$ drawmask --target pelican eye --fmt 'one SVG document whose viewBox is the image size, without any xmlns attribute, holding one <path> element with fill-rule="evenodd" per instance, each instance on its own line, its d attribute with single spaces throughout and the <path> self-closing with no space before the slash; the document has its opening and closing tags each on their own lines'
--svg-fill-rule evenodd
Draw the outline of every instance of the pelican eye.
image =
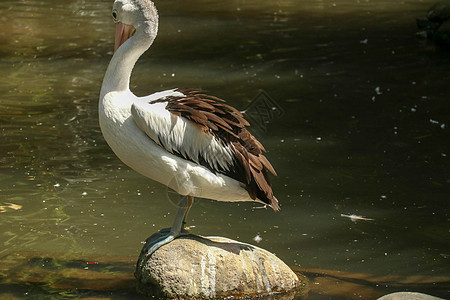
<svg viewBox="0 0 450 300">
<path fill-rule="evenodd" d="M 116 22 L 117 24 L 118 20 L 118 15 L 116 10 L 115 9 L 112 13 L 112 15 L 114 22 Z"/>
</svg>

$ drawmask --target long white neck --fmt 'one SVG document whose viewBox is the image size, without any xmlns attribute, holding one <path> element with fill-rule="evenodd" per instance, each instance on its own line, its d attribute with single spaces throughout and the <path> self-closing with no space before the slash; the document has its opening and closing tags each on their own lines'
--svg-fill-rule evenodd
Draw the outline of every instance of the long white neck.
<svg viewBox="0 0 450 300">
<path fill-rule="evenodd" d="M 106 71 L 102 85 L 100 96 L 100 101 L 103 101 L 104 97 L 107 93 L 115 91 L 120 92 L 129 90 L 130 77 L 135 64 L 139 58 L 151 45 L 155 37 L 149 35 L 143 31 L 137 31 L 134 36 L 133 36 L 118 48 L 111 60 Z"/>
</svg>

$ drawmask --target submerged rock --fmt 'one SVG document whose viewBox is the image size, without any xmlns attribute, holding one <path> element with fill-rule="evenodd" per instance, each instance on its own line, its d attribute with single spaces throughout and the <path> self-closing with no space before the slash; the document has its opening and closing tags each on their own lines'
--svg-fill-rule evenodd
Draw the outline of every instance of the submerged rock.
<svg viewBox="0 0 450 300">
<path fill-rule="evenodd" d="M 158 297 L 181 298 L 200 297 L 204 298 L 238 296 L 253 296 L 278 292 L 285 292 L 298 288 L 301 282 L 295 273 L 283 262 L 273 254 L 261 248 L 222 237 L 204 237 L 193 235 L 186 235 L 178 238 L 155 251 L 150 257 L 146 257 L 146 252 L 141 253 L 136 269 L 135 275 L 138 280 L 138 291 L 145 294 Z"/>
<path fill-rule="evenodd" d="M 421 38 L 432 39 L 435 33 L 439 27 L 440 25 L 439 23 L 433 22 L 427 19 L 418 18 L 417 20 L 416 18 L 416 23 L 419 30 L 416 34 L 417 36 Z"/>
<path fill-rule="evenodd" d="M 417 26 L 419 30 L 416 34 L 419 37 L 431 39 L 437 44 L 445 47 L 450 45 L 450 35 L 449 31 L 450 25 L 450 0 L 445 0 L 437 3 L 431 7 L 428 11 L 425 19 L 420 18 L 416 19 Z"/>
<path fill-rule="evenodd" d="M 450 20 L 450 0 L 445 0 L 437 3 L 430 8 L 427 13 L 427 19 L 432 22 L 437 22 L 435 23 L 441 24 L 446 21 Z"/>
<path fill-rule="evenodd" d="M 449 47 L 450 45 L 450 21 L 446 21 L 448 22 L 445 22 L 440 26 L 436 32 L 433 37 L 434 42 L 439 45 L 442 46 Z"/>
</svg>

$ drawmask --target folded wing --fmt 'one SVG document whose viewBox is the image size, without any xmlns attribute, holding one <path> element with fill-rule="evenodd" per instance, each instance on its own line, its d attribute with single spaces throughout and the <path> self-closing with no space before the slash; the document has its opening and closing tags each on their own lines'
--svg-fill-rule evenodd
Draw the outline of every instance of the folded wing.
<svg viewBox="0 0 450 300">
<path fill-rule="evenodd" d="M 243 183 L 252 199 L 259 199 L 271 206 L 274 210 L 278 210 L 279 206 L 268 177 L 267 170 L 276 175 L 275 171 L 269 162 L 263 154 L 264 148 L 248 131 L 245 127 L 250 125 L 238 110 L 226 104 L 221 99 L 193 90 L 184 90 L 178 89 L 168 93 L 162 94 L 160 98 L 145 99 L 135 102 L 132 107 L 132 116 L 138 127 L 142 130 L 155 142 L 169 152 L 201 165 L 216 173 L 224 174 Z"/>
</svg>

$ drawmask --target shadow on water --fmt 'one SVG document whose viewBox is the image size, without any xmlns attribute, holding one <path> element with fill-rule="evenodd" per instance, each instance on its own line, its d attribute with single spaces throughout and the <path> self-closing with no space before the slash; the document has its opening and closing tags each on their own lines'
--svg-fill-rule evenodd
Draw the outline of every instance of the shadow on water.
<svg viewBox="0 0 450 300">
<path fill-rule="evenodd" d="M 174 87 L 202 87 L 240 109 L 247 108 L 262 89 L 285 113 L 270 122 L 259 135 L 279 176 L 273 179 L 274 190 L 282 205 L 280 214 L 254 208 L 251 203 L 231 204 L 197 200 L 188 220 L 198 234 L 227 236 L 248 243 L 256 236 L 262 238 L 258 246 L 275 253 L 289 265 L 307 275 L 310 282 L 309 298 L 345 297 L 360 290 L 367 298 L 398 290 L 420 291 L 447 298 L 449 268 L 448 197 L 450 193 L 449 162 L 449 106 L 450 54 L 416 37 L 415 18 L 422 17 L 434 1 L 270 1 L 156 1 L 160 14 L 160 33 L 153 46 L 137 64 L 132 79 L 132 89 L 139 95 Z M 103 75 L 112 53 L 114 28 L 110 15 L 111 1 L 73 0 L 64 3 L 54 0 L 4 0 L 0 4 L 3 29 L 0 33 L 0 220 L 1 292 L 18 298 L 56 296 L 126 298 L 133 294 L 132 271 L 143 240 L 152 232 L 170 225 L 175 208 L 167 199 L 167 189 L 140 176 L 123 165 L 108 148 L 98 128 L 97 101 Z M 374 220 L 353 222 L 348 216 L 352 214 Z"/>
</svg>

